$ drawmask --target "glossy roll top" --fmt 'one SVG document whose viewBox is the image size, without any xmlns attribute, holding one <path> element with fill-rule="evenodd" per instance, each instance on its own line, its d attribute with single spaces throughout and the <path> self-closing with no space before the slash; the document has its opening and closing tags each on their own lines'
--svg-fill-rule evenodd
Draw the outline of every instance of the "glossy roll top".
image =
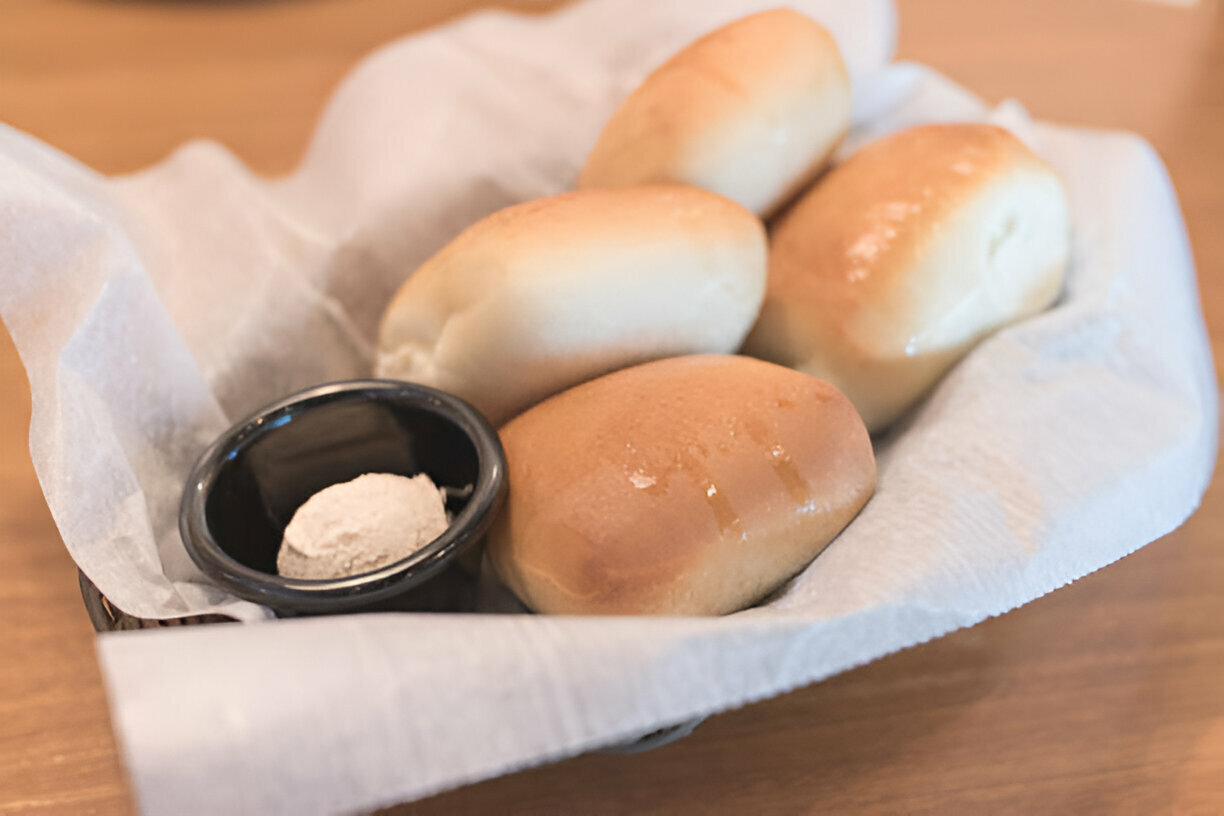
<svg viewBox="0 0 1224 816">
<path fill-rule="evenodd" d="M 1059 294 L 1070 250 L 1069 207 L 1059 178 L 1046 163 L 1007 131 L 986 124 L 944 124 L 915 127 L 873 142 L 828 174 L 783 217 L 772 234 L 768 288 L 761 315 L 744 348 L 746 353 L 796 368 L 831 382 L 851 398 L 873 433 L 894 421 L 979 340 L 999 327 L 1047 308 Z"/>
<path fill-rule="evenodd" d="M 757 602 L 804 568 L 857 513 L 874 490 L 875 464 L 868 434 L 849 401 L 832 386 L 795 371 L 746 357 L 714 355 L 666 359 L 622 370 L 566 391 L 522 414 L 500 431 L 509 464 L 510 498 L 490 537 L 489 555 L 501 579 L 530 607 L 538 612 L 570 614 L 726 614 Z"/>
<path fill-rule="evenodd" d="M 665 181 L 689 184 L 723 194 L 764 217 L 809 182 L 847 132 L 850 116 L 850 84 L 836 41 L 823 27 L 796 11 L 779 9 L 755 14 L 722 27 L 686 47 L 649 75 L 612 115 L 590 155 L 580 176 L 579 187 L 617 187 Z"/>
</svg>

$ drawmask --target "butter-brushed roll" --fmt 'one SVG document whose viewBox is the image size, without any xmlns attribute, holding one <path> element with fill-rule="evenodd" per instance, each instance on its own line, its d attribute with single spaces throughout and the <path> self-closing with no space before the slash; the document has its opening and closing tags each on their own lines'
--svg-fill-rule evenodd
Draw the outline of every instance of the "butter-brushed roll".
<svg viewBox="0 0 1224 816">
<path fill-rule="evenodd" d="M 529 608 L 541 613 L 715 615 L 736 611 L 763 599 L 800 571 L 849 523 L 875 490 L 875 463 L 868 433 L 849 401 L 829 384 L 790 369 L 742 356 L 700 355 L 659 360 L 615 372 L 562 393 L 525 412 L 502 428 L 510 488 L 507 505 L 489 536 L 488 553 L 499 577 Z"/>
<path fill-rule="evenodd" d="M 872 142 L 827 175 L 775 225 L 771 239 L 769 279 L 765 304 L 743 352 L 804 371 L 833 383 L 851 399 L 873 433 L 891 424 L 977 342 L 1002 326 L 1048 308 L 1060 291 L 1070 251 L 1069 208 L 1060 179 L 1045 162 L 1006 130 L 986 124 L 943 124 L 915 127 Z"/>
<path fill-rule="evenodd" d="M 850 86 L 846 69 L 834 39 L 823 27 L 796 11 L 780 9 L 754 14 L 729 24 L 690 44 L 653 72 L 622 103 L 606 125 L 581 172 L 579 187 L 619 187 L 663 180 L 686 183 L 726 195 L 759 214 L 766 216 L 810 181 L 848 131 L 850 115 Z"/>
<path fill-rule="evenodd" d="M 473 225 L 426 262 L 403 285 L 386 309 L 380 329 L 378 376 L 415 381 L 455 393 L 499 423 L 548 396 L 587 379 L 635 363 L 678 354 L 731 352 L 738 348 L 755 319 L 764 293 L 767 250 L 763 225 L 752 213 L 723 197 L 693 187 L 657 186 L 617 190 L 578 191 L 506 208 Z"/>
</svg>

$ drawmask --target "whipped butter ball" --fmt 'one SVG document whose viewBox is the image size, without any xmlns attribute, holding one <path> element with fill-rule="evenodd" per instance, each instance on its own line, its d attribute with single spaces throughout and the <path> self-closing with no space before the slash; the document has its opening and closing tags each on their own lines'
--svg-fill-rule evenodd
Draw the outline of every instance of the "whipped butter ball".
<svg viewBox="0 0 1224 816">
<path fill-rule="evenodd" d="M 339 578 L 371 571 L 395 562 L 422 548 L 444 532 L 448 525 L 442 492 L 426 474 L 409 477 L 385 473 L 372 473 L 324 488 L 298 508 L 285 530 L 276 568 L 281 576 L 317 580 Z"/>
</svg>

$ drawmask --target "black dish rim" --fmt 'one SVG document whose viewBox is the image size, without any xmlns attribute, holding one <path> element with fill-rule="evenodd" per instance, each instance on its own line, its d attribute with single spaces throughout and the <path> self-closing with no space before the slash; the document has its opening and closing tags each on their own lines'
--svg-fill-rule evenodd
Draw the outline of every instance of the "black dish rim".
<svg viewBox="0 0 1224 816">
<path fill-rule="evenodd" d="M 180 505 L 179 529 L 187 553 L 208 578 L 239 597 L 286 613 L 341 612 L 395 597 L 430 579 L 483 537 L 506 494 L 506 458 L 496 431 L 482 414 L 459 397 L 430 387 L 396 380 L 362 379 L 330 382 L 300 391 L 259 409 L 227 430 L 199 456 L 186 482 Z M 208 496 L 228 456 L 278 427 L 286 417 L 332 401 L 376 399 L 397 401 L 428 412 L 458 427 L 471 440 L 478 459 L 478 475 L 470 498 L 443 535 L 408 557 L 368 573 L 327 580 L 294 579 L 258 570 L 237 561 L 218 544 L 210 531 L 205 510 Z"/>
</svg>

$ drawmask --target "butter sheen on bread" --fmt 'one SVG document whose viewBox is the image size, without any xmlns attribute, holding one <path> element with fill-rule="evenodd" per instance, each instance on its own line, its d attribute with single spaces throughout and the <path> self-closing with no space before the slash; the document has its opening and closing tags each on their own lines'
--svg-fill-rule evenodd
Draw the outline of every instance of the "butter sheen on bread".
<svg viewBox="0 0 1224 816">
<path fill-rule="evenodd" d="M 911 128 L 874 141 L 832 171 L 798 201 L 772 229 L 767 299 L 743 352 L 801 370 L 833 383 L 852 400 L 873 433 L 888 426 L 928 391 L 935 382 L 974 345 L 996 329 L 1046 309 L 1060 292 L 1070 252 L 1069 208 L 1059 176 L 1041 159 L 1006 130 L 987 124 L 937 124 Z"/>
<path fill-rule="evenodd" d="M 787 368 L 740 356 L 699 355 L 661 360 L 621 370 L 568 390 L 528 410 L 500 430 L 508 461 L 510 489 L 507 505 L 490 534 L 487 552 L 499 576 L 529 608 L 544 614 L 726 614 L 758 602 L 804 568 L 858 512 L 875 488 L 875 464 L 868 433 L 848 400 L 829 384 Z"/>
</svg>

